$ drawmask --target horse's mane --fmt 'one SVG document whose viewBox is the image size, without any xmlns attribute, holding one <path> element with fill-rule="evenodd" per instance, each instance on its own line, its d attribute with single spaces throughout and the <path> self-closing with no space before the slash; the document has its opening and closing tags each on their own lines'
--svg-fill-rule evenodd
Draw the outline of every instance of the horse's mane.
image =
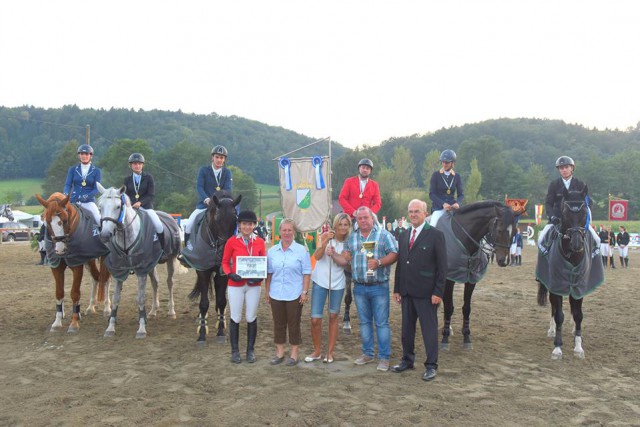
<svg viewBox="0 0 640 427">
<path fill-rule="evenodd" d="M 499 202 L 492 200 L 486 200 L 472 203 L 468 205 L 464 205 L 457 210 L 456 213 L 463 214 L 470 212 L 491 207 L 501 207 L 506 206 Z"/>
<path fill-rule="evenodd" d="M 131 203 L 129 197 L 124 193 L 120 194 L 120 190 L 114 187 L 110 187 L 103 192 L 97 203 L 101 209 L 108 198 L 119 198 L 122 196 L 124 196 L 127 207 L 131 207 Z"/>
</svg>

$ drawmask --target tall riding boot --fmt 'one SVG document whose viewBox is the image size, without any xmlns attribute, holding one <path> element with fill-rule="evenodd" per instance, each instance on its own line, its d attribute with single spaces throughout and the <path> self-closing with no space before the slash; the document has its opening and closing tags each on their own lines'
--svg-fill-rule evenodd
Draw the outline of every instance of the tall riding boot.
<svg viewBox="0 0 640 427">
<path fill-rule="evenodd" d="M 239 339 L 239 324 L 230 319 L 229 333 L 232 353 L 231 358 L 232 363 L 241 363 L 241 358 L 239 352 L 239 347 L 238 343 Z"/>
<path fill-rule="evenodd" d="M 519 255 L 517 257 L 518 266 L 519 264 L 521 267 L 522 263 L 522 257 L 523 256 Z"/>
<path fill-rule="evenodd" d="M 46 251 L 40 251 L 41 260 L 40 261 L 38 265 L 44 265 L 45 263 Z"/>
<path fill-rule="evenodd" d="M 186 245 L 190 237 L 190 233 L 186 233 L 185 231 L 184 236 L 184 243 L 183 241 L 185 248 L 186 246 Z"/>
<path fill-rule="evenodd" d="M 625 264 L 624 262 L 624 258 L 623 257 L 619 257 L 620 261 L 620 264 L 621 268 L 624 268 Z"/>
<path fill-rule="evenodd" d="M 628 268 L 628 257 L 626 257 L 624 258 L 625 262 L 625 267 Z"/>
<path fill-rule="evenodd" d="M 248 332 L 247 339 L 247 346 L 246 359 L 248 363 L 255 363 L 254 346 L 257 335 L 257 319 L 252 322 L 247 323 Z"/>
<path fill-rule="evenodd" d="M 165 239 L 164 232 L 160 232 L 162 233 L 157 233 L 158 240 L 161 246 L 162 252 L 159 262 L 162 263 L 166 262 L 168 258 L 165 251 Z"/>
<path fill-rule="evenodd" d="M 606 269 L 607 265 L 607 257 L 605 256 L 600 257 L 602 258 L 603 265 Z"/>
<path fill-rule="evenodd" d="M 614 261 L 614 257 L 612 256 L 610 256 L 610 264 L 612 269 L 615 269 Z"/>
</svg>

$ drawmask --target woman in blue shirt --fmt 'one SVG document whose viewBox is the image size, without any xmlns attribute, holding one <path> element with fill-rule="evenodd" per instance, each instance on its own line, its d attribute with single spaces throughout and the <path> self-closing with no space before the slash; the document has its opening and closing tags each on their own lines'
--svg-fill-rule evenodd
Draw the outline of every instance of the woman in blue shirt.
<svg viewBox="0 0 640 427">
<path fill-rule="evenodd" d="M 80 162 L 79 164 L 70 168 L 67 175 L 63 192 L 66 195 L 70 195 L 70 202 L 78 204 L 91 212 L 96 224 L 100 225 L 100 214 L 95 201 L 95 197 L 98 193 L 97 183 L 101 181 L 101 170 L 91 163 L 94 151 L 90 145 L 83 144 L 79 146 L 77 151 Z"/>
</svg>

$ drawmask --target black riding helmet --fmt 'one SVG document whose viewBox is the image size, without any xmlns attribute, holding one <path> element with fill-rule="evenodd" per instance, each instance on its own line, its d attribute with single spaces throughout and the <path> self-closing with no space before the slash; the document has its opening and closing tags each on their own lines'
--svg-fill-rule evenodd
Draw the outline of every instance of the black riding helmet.
<svg viewBox="0 0 640 427">
<path fill-rule="evenodd" d="M 456 154 L 453 150 L 449 149 L 445 149 L 440 155 L 439 160 L 441 162 L 451 162 L 455 163 L 457 158 Z"/>
<path fill-rule="evenodd" d="M 220 145 L 217 145 L 212 148 L 211 155 L 216 155 L 214 154 L 222 155 L 226 157 L 228 156 L 228 154 L 227 150 L 224 146 Z"/>
<path fill-rule="evenodd" d="M 129 156 L 128 163 L 130 164 L 134 162 L 136 162 L 145 163 L 145 159 L 143 155 L 140 153 L 134 153 Z"/>
<path fill-rule="evenodd" d="M 79 146 L 77 150 L 77 154 L 83 153 L 87 153 L 92 155 L 94 154 L 94 150 L 93 149 L 90 145 L 84 144 L 83 144 Z"/>
<path fill-rule="evenodd" d="M 568 165 L 572 166 L 572 168 L 575 168 L 575 164 L 573 159 L 571 157 L 567 156 L 561 156 L 556 160 L 555 167 L 558 168 L 561 166 Z"/>
<path fill-rule="evenodd" d="M 358 168 L 359 167 L 363 165 L 368 166 L 372 169 L 373 169 L 373 163 L 370 159 L 366 158 L 362 158 L 358 164 Z"/>
<path fill-rule="evenodd" d="M 256 214 L 253 211 L 249 210 L 244 210 L 239 213 L 237 218 L 237 222 L 247 222 L 256 223 L 258 222 Z"/>
</svg>

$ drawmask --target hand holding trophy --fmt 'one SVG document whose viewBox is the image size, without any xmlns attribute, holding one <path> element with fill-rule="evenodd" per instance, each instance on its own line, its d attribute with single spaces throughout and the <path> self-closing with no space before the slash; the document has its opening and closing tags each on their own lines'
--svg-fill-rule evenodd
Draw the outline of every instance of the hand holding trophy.
<svg viewBox="0 0 640 427">
<path fill-rule="evenodd" d="M 363 250 L 367 252 L 366 253 L 367 262 L 373 258 L 374 254 L 373 255 L 373 251 L 375 248 L 376 244 L 375 240 L 370 242 L 363 242 Z M 375 277 L 376 271 L 369 268 L 366 273 L 367 279 L 371 279 Z"/>
</svg>

